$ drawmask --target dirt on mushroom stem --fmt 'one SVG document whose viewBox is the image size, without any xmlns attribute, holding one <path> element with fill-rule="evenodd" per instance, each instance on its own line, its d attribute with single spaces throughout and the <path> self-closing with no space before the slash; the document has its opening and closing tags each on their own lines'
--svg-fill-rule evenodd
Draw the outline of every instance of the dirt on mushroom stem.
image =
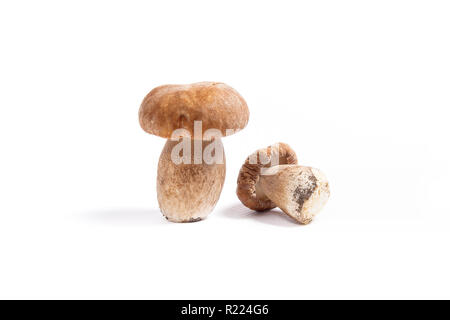
<svg viewBox="0 0 450 320">
<path fill-rule="evenodd" d="M 270 168 L 274 174 L 268 174 L 260 177 L 261 188 L 268 198 L 272 200 L 281 210 L 303 225 L 311 222 L 316 214 L 321 210 L 328 200 L 330 193 L 328 180 L 322 172 L 318 169 L 304 166 L 294 165 L 280 165 Z"/>
</svg>

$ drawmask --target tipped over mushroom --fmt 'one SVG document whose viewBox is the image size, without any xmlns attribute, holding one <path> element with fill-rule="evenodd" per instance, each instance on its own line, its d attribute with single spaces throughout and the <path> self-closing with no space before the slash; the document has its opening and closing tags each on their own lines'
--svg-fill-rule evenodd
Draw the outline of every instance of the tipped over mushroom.
<svg viewBox="0 0 450 320">
<path fill-rule="evenodd" d="M 329 184 L 325 176 L 320 170 L 309 167 L 297 165 L 297 158 L 294 152 L 287 144 L 280 143 L 257 151 L 248 157 L 241 169 L 238 178 L 237 194 L 242 203 L 251 209 L 258 211 L 268 210 L 277 207 L 294 219 L 302 224 L 306 224 L 310 223 L 315 215 L 323 208 L 329 197 Z"/>
<path fill-rule="evenodd" d="M 245 100 L 232 88 L 223 83 L 213 82 L 201 82 L 187 85 L 166 85 L 155 88 L 144 98 L 139 111 L 139 119 L 142 129 L 148 133 L 168 139 L 159 159 L 157 182 L 157 197 L 160 208 L 164 216 L 169 220 L 175 222 L 191 222 L 203 219 L 210 213 L 218 201 L 223 185 L 226 171 L 225 164 L 225 159 L 221 137 L 233 134 L 246 126 L 249 118 L 249 112 Z"/>
</svg>

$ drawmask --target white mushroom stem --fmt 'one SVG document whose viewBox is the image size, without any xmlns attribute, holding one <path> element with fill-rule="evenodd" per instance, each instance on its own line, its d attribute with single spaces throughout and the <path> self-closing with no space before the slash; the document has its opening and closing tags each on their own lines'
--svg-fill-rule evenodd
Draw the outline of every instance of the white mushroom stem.
<svg viewBox="0 0 450 320">
<path fill-rule="evenodd" d="M 328 181 L 324 174 L 319 170 L 314 168 L 296 165 L 279 165 L 264 170 L 261 175 L 258 184 L 261 191 L 282 210 L 287 214 L 302 224 L 307 224 L 311 222 L 313 218 L 323 207 L 327 201 L 330 194 Z"/>
<path fill-rule="evenodd" d="M 172 155 L 174 149 L 181 142 L 169 140 L 168 139 L 159 159 L 157 179 L 157 196 L 160 208 L 163 214 L 169 221 L 176 222 L 191 222 L 198 221 L 205 218 L 213 209 L 219 199 L 224 182 L 226 170 L 225 157 L 223 153 L 223 163 L 216 163 L 208 164 L 205 160 L 202 153 L 201 159 L 194 154 L 194 148 L 201 145 L 203 151 L 207 151 L 210 144 L 215 143 L 219 148 L 215 149 L 223 151 L 223 146 L 221 140 L 219 139 L 213 142 L 207 141 L 198 141 L 190 140 L 191 148 L 191 156 L 184 154 L 186 160 L 190 159 L 190 163 L 175 163 Z"/>
</svg>

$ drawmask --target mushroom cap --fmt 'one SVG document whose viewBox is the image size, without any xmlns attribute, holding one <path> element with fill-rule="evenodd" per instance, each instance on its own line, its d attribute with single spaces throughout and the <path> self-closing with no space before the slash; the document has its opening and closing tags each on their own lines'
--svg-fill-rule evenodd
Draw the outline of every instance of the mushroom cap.
<svg viewBox="0 0 450 320">
<path fill-rule="evenodd" d="M 211 129 L 218 129 L 222 136 L 230 135 L 236 132 L 227 131 L 228 128 L 237 131 L 242 129 L 247 125 L 249 117 L 249 111 L 246 102 L 238 92 L 226 84 L 218 82 L 200 82 L 196 83 L 183 85 L 165 85 L 157 87 L 150 91 L 144 99 L 140 107 L 139 114 L 139 119 L 142 129 L 148 133 L 165 138 L 170 138 L 175 130 L 180 129 L 184 129 L 185 134 L 177 134 L 177 136 L 184 136 L 189 135 L 194 138 L 194 121 L 201 121 L 202 129 L 202 137 L 206 130 Z"/>
<path fill-rule="evenodd" d="M 267 170 L 267 168 L 277 165 L 290 164 L 297 164 L 297 156 L 291 147 L 287 144 L 279 142 L 266 148 L 260 149 L 256 151 L 246 159 L 245 163 L 241 167 L 237 181 L 237 195 L 241 202 L 250 209 L 258 211 L 268 210 L 276 207 L 277 205 L 273 201 L 269 199 L 261 189 L 259 184 L 260 177 L 262 170 Z M 276 160 L 278 157 L 278 164 Z"/>
</svg>

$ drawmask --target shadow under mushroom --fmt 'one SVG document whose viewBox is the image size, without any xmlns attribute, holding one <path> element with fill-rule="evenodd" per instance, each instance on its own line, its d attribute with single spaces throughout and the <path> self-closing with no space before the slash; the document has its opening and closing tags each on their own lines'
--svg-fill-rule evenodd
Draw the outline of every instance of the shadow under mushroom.
<svg viewBox="0 0 450 320">
<path fill-rule="evenodd" d="M 252 220 L 257 222 L 275 226 L 286 227 L 297 227 L 302 225 L 298 223 L 293 219 L 283 213 L 280 209 L 276 208 L 270 210 L 262 211 L 254 211 L 248 208 L 241 204 L 235 204 L 224 209 L 220 210 L 219 214 L 221 214 L 226 217 L 234 219 L 248 220 Z"/>
</svg>

